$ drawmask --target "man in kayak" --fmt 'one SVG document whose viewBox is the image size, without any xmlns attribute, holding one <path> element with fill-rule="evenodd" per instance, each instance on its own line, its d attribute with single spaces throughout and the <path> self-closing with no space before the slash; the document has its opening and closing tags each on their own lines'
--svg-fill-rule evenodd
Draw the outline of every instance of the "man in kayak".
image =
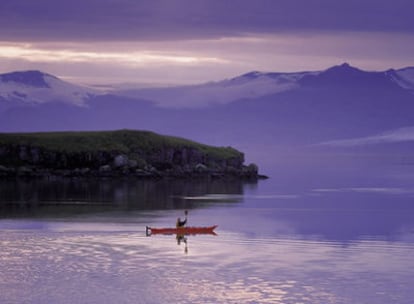
<svg viewBox="0 0 414 304">
<path fill-rule="evenodd" d="M 188 251 L 187 237 L 184 236 L 186 235 L 180 234 L 182 235 L 178 234 L 177 234 L 176 238 L 177 242 L 177 245 L 181 245 L 181 243 L 182 241 L 185 245 L 184 251 L 187 255 Z"/>
<path fill-rule="evenodd" d="M 181 221 L 181 218 L 177 218 L 176 224 L 176 228 L 181 228 L 185 226 L 187 222 L 187 218 L 188 212 L 189 211 L 185 210 L 185 220 L 183 221 Z"/>
</svg>

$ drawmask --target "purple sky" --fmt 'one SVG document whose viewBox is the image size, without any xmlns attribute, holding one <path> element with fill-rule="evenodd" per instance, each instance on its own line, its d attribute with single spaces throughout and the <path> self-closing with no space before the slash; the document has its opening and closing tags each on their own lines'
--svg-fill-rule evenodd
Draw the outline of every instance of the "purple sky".
<svg viewBox="0 0 414 304">
<path fill-rule="evenodd" d="M 150 83 L 190 83 L 222 79 L 253 70 L 270 71 L 295 71 L 323 69 L 345 61 L 365 69 L 380 70 L 414 65 L 414 2 L 407 0 L 257 0 L 253 1 L 219 0 L 73 0 L 69 1 L 47 0 L 15 0 L 0 2 L 0 73 L 15 70 L 38 69 L 76 81 L 94 83 L 129 82 Z"/>
</svg>

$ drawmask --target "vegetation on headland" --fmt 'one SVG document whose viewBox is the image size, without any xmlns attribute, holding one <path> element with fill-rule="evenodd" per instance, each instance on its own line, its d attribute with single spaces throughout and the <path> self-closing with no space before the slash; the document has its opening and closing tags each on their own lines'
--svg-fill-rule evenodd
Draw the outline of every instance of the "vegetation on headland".
<svg viewBox="0 0 414 304">
<path fill-rule="evenodd" d="M 116 131 L 67 132 L 15 133 L 0 133 L 0 176 L 53 176 L 57 175 L 72 176 L 129 176 L 152 177 L 169 176 L 178 177 L 211 176 L 230 176 L 258 178 L 257 165 L 244 166 L 244 154 L 230 147 L 214 147 L 178 137 L 160 135 L 149 131 L 118 130 Z"/>
</svg>

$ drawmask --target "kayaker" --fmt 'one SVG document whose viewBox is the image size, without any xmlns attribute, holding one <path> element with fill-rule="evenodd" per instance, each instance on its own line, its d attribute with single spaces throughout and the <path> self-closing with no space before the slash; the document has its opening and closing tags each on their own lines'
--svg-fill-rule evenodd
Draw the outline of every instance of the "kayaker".
<svg viewBox="0 0 414 304">
<path fill-rule="evenodd" d="M 180 217 L 178 218 L 177 219 L 176 224 L 176 228 L 180 228 L 185 226 L 187 222 L 187 216 L 188 212 L 189 211 L 185 210 L 185 220 L 183 221 L 182 222 Z"/>
</svg>

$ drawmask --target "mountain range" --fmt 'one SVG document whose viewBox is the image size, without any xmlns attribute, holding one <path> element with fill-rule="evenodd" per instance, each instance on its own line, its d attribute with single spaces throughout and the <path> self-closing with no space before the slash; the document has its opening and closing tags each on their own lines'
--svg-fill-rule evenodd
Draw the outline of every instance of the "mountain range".
<svg viewBox="0 0 414 304">
<path fill-rule="evenodd" d="M 54 76 L 37 71 L 15 72 L 0 75 L 0 132 L 75 130 L 143 129 L 165 134 L 185 137 L 215 145 L 231 145 L 251 155 L 254 160 L 268 158 L 285 147 L 322 146 L 348 147 L 379 144 L 371 138 L 383 139 L 382 143 L 413 140 L 408 136 L 397 136 L 392 140 L 381 134 L 405 134 L 414 130 L 414 85 L 414 67 L 376 72 L 362 70 L 345 63 L 320 71 L 289 73 L 274 73 L 252 72 L 230 79 L 196 85 L 160 88 L 116 90 L 105 92 L 68 83 Z"/>
<path fill-rule="evenodd" d="M 255 71 L 230 79 L 197 85 L 175 87 L 139 89 L 119 90 L 114 91 L 115 94 L 136 98 L 137 97 L 153 101 L 158 105 L 164 107 L 203 107 L 213 105 L 224 104 L 243 99 L 253 99 L 297 89 L 299 89 L 313 79 L 316 81 L 315 85 L 320 85 L 327 86 L 331 85 L 336 86 L 350 85 L 357 83 L 361 80 L 366 84 L 368 80 L 373 86 L 377 85 L 375 81 L 383 79 L 398 85 L 403 89 L 414 91 L 414 68 L 407 68 L 396 70 L 392 69 L 382 72 L 366 72 L 355 68 L 346 63 L 330 68 L 324 71 L 283 73 L 266 73 Z"/>
</svg>

